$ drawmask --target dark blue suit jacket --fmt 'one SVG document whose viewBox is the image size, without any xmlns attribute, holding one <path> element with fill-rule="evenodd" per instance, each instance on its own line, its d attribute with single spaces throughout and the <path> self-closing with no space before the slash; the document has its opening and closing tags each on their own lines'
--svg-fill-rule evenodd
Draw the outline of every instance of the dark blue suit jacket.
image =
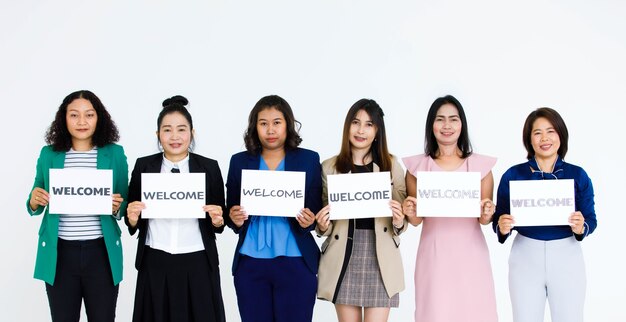
<svg viewBox="0 0 626 322">
<path fill-rule="evenodd" d="M 305 196 L 305 207 L 309 209 L 315 214 L 322 208 L 322 200 L 321 196 L 322 190 L 321 167 L 318 153 L 307 149 L 298 148 L 286 151 L 285 162 L 285 171 L 301 171 L 306 173 Z M 240 204 L 241 180 L 242 169 L 259 170 L 260 155 L 245 151 L 236 154 L 231 157 L 226 186 L 227 190 L 227 207 L 229 211 L 232 207 Z M 311 232 L 315 228 L 315 223 L 306 228 L 302 228 L 294 217 L 288 219 L 297 244 L 307 266 L 313 273 L 317 274 L 320 252 Z M 239 237 L 233 260 L 232 273 L 235 273 L 240 256 L 239 252 L 246 235 L 250 220 L 246 220 L 240 228 L 236 227 L 226 212 L 224 218 L 226 223 Z"/>
</svg>

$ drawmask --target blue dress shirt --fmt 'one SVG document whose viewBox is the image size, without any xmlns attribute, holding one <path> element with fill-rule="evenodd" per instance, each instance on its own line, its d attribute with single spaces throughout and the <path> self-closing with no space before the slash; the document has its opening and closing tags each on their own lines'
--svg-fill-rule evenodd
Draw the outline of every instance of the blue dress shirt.
<svg viewBox="0 0 626 322">
<path fill-rule="evenodd" d="M 566 238 L 574 235 L 577 240 L 580 241 L 595 230 L 597 223 L 594 207 L 594 195 L 592 183 L 586 172 L 581 167 L 564 162 L 559 156 L 556 161 L 553 171 L 550 173 L 541 171 L 534 158 L 525 163 L 516 165 L 508 169 L 503 175 L 498 187 L 497 196 L 497 203 L 492 225 L 495 232 L 497 233 L 499 242 L 503 244 L 510 234 L 502 235 L 497 226 L 499 217 L 504 214 L 510 214 L 510 193 L 509 182 L 516 180 L 546 180 L 573 179 L 575 187 L 575 210 L 581 212 L 585 219 L 585 230 L 583 234 L 579 235 L 572 232 L 571 227 L 567 225 L 553 226 L 540 226 L 514 227 L 513 230 L 517 230 L 519 234 L 531 238 L 545 241 Z"/>
</svg>

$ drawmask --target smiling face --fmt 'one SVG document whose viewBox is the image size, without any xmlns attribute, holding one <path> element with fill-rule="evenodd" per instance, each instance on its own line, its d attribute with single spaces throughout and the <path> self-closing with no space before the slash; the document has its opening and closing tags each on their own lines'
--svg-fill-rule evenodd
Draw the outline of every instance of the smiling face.
<svg viewBox="0 0 626 322">
<path fill-rule="evenodd" d="M 284 149 L 285 142 L 287 137 L 287 128 L 285 119 L 283 113 L 272 107 L 261 110 L 258 114 L 256 127 L 260 143 L 261 143 L 263 150 L 279 150 Z"/>
<path fill-rule="evenodd" d="M 532 147 L 535 153 L 535 158 L 552 162 L 557 156 L 560 145 L 560 139 L 559 135 L 552 124 L 544 117 L 538 117 L 533 123 L 531 133 L 531 141 Z"/>
<path fill-rule="evenodd" d="M 82 98 L 78 98 L 73 101 L 67 106 L 66 119 L 67 128 L 72 138 L 72 145 L 75 147 L 82 143 L 87 143 L 90 145 L 97 126 L 98 118 L 97 113 L 90 101 Z"/>
<path fill-rule="evenodd" d="M 443 104 L 438 110 L 433 125 L 433 132 L 438 145 L 442 146 L 451 145 L 457 145 L 457 142 L 461 134 L 462 124 L 457 108 L 451 104 Z"/>
<path fill-rule="evenodd" d="M 179 112 L 174 112 L 164 116 L 157 134 L 164 151 L 165 157 L 169 160 L 175 162 L 182 160 L 188 155 L 189 148 L 192 138 L 192 130 L 190 129 L 190 125 L 186 118 Z"/>
<path fill-rule="evenodd" d="M 349 132 L 349 139 L 353 152 L 355 149 L 369 151 L 376 136 L 377 132 L 377 128 L 374 124 L 369 114 L 364 110 L 359 110 L 351 122 Z"/>
</svg>

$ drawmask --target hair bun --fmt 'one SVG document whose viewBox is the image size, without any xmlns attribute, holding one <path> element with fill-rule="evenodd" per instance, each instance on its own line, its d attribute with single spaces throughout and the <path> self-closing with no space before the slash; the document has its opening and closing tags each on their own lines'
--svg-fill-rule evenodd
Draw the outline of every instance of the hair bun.
<svg viewBox="0 0 626 322">
<path fill-rule="evenodd" d="M 162 104 L 163 107 L 167 107 L 173 105 L 178 105 L 185 106 L 188 104 L 188 100 L 183 96 L 179 95 L 177 95 L 170 98 L 164 100 Z"/>
</svg>

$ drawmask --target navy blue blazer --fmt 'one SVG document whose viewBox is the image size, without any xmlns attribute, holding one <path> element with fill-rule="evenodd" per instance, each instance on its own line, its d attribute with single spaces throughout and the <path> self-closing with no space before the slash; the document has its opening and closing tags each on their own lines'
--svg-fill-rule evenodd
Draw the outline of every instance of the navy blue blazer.
<svg viewBox="0 0 626 322">
<path fill-rule="evenodd" d="M 287 150 L 285 158 L 285 171 L 301 171 L 306 173 L 305 194 L 305 207 L 309 209 L 315 214 L 322 208 L 322 187 L 320 159 L 318 153 L 307 149 L 297 148 L 293 150 Z M 227 207 L 229 211 L 232 207 L 240 204 L 241 174 L 243 169 L 258 170 L 260 162 L 260 155 L 245 151 L 236 154 L 231 157 L 226 186 L 227 190 Z M 289 218 L 289 223 L 297 244 L 307 266 L 313 273 L 317 274 L 320 254 L 319 249 L 311 233 L 315 226 L 315 222 L 307 228 L 302 228 L 295 218 Z M 239 251 L 245 239 L 250 220 L 246 220 L 240 228 L 236 227 L 226 212 L 224 218 L 226 223 L 239 237 L 233 260 L 232 270 L 233 276 L 236 270 L 240 256 Z"/>
<path fill-rule="evenodd" d="M 225 210 L 224 189 L 224 185 L 220 169 L 217 161 L 190 152 L 189 157 L 189 169 L 191 173 L 205 173 L 205 204 L 211 204 L 220 206 Z M 141 173 L 160 173 L 163 159 L 163 153 L 159 153 L 137 159 L 131 177 L 128 196 L 128 203 L 135 201 L 141 201 Z M 225 226 L 217 227 L 213 226 L 208 213 L 206 217 L 198 220 L 201 235 L 209 261 L 210 267 L 213 272 L 219 273 L 219 264 L 218 253 L 216 245 L 216 233 L 221 233 Z M 140 269 L 145 246 L 149 222 L 147 219 L 140 218 L 137 226 L 131 227 L 126 216 L 124 218 L 130 234 L 134 235 L 137 230 L 139 230 L 138 243 L 135 265 L 136 269 Z M 228 217 L 226 211 L 224 211 L 224 218 Z"/>
</svg>

